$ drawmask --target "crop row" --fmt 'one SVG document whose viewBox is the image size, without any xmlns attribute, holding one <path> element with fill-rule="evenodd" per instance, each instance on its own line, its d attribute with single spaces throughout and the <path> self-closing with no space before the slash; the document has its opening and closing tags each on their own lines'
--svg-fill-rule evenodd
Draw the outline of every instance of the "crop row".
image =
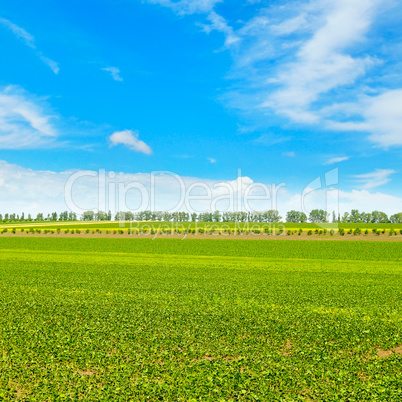
<svg viewBox="0 0 402 402">
<path fill-rule="evenodd" d="M 219 235 L 257 235 L 261 234 L 268 235 L 301 235 L 305 233 L 308 235 L 318 234 L 319 235 L 328 235 L 332 236 L 337 235 L 343 236 L 346 234 L 360 235 L 362 234 L 367 235 L 371 233 L 376 235 L 387 234 L 390 236 L 402 235 L 402 229 L 379 229 L 375 228 L 370 230 L 357 228 L 346 230 L 340 227 L 337 231 L 333 229 L 328 230 L 324 229 L 307 230 L 302 228 L 285 230 L 281 228 L 277 229 L 272 229 L 266 228 L 262 229 L 258 228 L 251 229 L 229 228 L 224 229 L 220 228 L 177 228 L 172 229 L 148 227 L 144 226 L 139 228 L 131 229 L 122 228 L 118 229 L 108 229 L 102 230 L 99 228 L 84 229 L 74 228 L 43 229 L 38 227 L 20 228 L 3 228 L 0 232 L 2 234 L 10 232 L 14 234 L 18 233 L 31 233 L 58 234 L 62 233 L 67 234 L 123 234 L 136 235 L 140 234 L 157 235 L 159 234 L 164 235 L 202 234 Z"/>
<path fill-rule="evenodd" d="M 84 252 L 91 250 L 102 252 L 184 255 L 226 256 L 277 258 L 340 260 L 397 261 L 402 261 L 402 242 L 356 241 L 316 241 L 312 240 L 296 241 L 267 241 L 263 239 L 256 239 L 252 241 L 245 239 L 222 238 L 212 239 L 207 238 L 203 239 L 191 238 L 184 239 L 156 237 L 109 238 L 79 237 L 18 237 L 11 236 L 0 238 L 0 249 L 15 249 L 60 251 Z"/>
</svg>

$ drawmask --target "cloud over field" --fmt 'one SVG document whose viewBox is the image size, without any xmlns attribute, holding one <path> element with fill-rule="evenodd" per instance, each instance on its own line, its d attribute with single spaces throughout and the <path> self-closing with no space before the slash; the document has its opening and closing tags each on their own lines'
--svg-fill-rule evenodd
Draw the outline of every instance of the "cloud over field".
<svg viewBox="0 0 402 402">
<path fill-rule="evenodd" d="M 197 212 L 220 210 L 259 210 L 278 209 L 283 217 L 287 211 L 294 209 L 309 211 L 315 208 L 326 208 L 330 211 L 338 211 L 342 213 L 356 208 L 363 211 L 381 210 L 389 214 L 402 211 L 402 198 L 379 192 L 371 192 L 367 189 L 358 189 L 350 191 L 337 191 L 333 188 L 322 189 L 311 186 L 298 193 L 289 191 L 284 184 L 272 185 L 256 182 L 248 177 L 238 177 L 231 180 L 211 180 L 192 177 L 181 177 L 172 172 L 164 171 L 149 173 L 131 173 L 84 170 L 71 170 L 62 172 L 38 171 L 0 161 L 0 213 L 18 213 L 59 212 L 69 209 L 79 214 L 86 210 L 111 210 L 112 212 L 129 210 L 138 211 L 146 209 Z"/>
</svg>

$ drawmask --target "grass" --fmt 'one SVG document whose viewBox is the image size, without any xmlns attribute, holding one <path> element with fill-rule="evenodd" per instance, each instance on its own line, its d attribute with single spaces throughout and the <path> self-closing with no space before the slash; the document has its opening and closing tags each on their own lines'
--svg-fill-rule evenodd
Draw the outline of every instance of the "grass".
<svg viewBox="0 0 402 402">
<path fill-rule="evenodd" d="M 57 238 L 0 238 L 0 352 L 0 399 L 49 400 L 208 400 L 212 401 L 227 400 L 397 400 L 401 398 L 401 356 L 396 348 L 402 344 L 401 287 L 402 243 L 364 242 L 277 242 L 237 240 L 111 239 Z"/>
<path fill-rule="evenodd" d="M 119 229 L 128 230 L 129 228 L 155 230 L 193 229 L 202 228 L 209 231 L 212 227 L 216 230 L 235 229 L 245 230 L 260 229 L 272 229 L 297 230 L 300 228 L 305 231 L 325 228 L 328 230 L 341 228 L 345 229 L 351 229 L 360 228 L 361 230 L 384 229 L 389 230 L 391 229 L 398 230 L 402 229 L 402 224 L 398 224 L 384 223 L 380 224 L 372 223 L 351 223 L 345 224 L 327 223 L 318 225 L 313 223 L 288 223 L 284 222 L 272 223 L 263 223 L 251 222 L 247 223 L 221 222 L 142 222 L 90 221 L 85 222 L 81 221 L 65 222 L 17 222 L 1 223 L 0 228 L 22 228 L 39 227 L 42 229 L 55 229 L 59 228 L 80 229 L 95 229 L 108 230 Z"/>
</svg>

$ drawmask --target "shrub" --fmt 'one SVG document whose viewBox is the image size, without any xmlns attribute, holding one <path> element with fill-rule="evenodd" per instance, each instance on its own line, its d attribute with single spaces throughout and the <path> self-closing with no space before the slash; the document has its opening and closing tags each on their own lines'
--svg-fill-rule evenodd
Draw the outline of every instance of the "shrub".
<svg viewBox="0 0 402 402">
<path fill-rule="evenodd" d="M 309 230 L 307 233 L 307 235 L 312 235 L 313 231 L 312 233 L 312 230 Z"/>
<path fill-rule="evenodd" d="M 364 233 L 367 235 L 368 233 L 369 235 L 369 232 L 367 228 Z"/>
<path fill-rule="evenodd" d="M 299 237 L 302 233 L 304 231 L 300 228 L 299 227 L 298 233 Z"/>
<path fill-rule="evenodd" d="M 361 234 L 361 230 L 359 228 L 355 228 L 355 230 L 353 232 L 354 235 L 358 235 Z"/>
<path fill-rule="evenodd" d="M 345 234 L 345 230 L 342 228 L 339 229 L 339 234 L 342 236 L 346 235 Z"/>
<path fill-rule="evenodd" d="M 353 230 L 351 229 L 349 229 L 348 234 L 352 234 L 353 232 Z"/>
<path fill-rule="evenodd" d="M 65 232 L 63 233 L 68 234 L 69 233 L 69 229 L 67 229 L 63 231 Z"/>
<path fill-rule="evenodd" d="M 330 231 L 330 235 L 333 236 L 335 232 L 333 229 Z"/>
</svg>

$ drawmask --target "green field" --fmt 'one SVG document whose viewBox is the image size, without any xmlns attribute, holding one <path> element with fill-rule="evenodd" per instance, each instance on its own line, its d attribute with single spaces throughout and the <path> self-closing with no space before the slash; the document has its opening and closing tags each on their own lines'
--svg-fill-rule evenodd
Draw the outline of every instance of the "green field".
<svg viewBox="0 0 402 402">
<path fill-rule="evenodd" d="M 3 237 L 0 241 L 0 350 L 0 399 L 42 400 L 207 400 L 214 401 L 239 400 L 394 401 L 401 400 L 402 325 L 401 302 L 402 242 L 319 241 L 287 242 L 237 240 L 65 238 Z"/>
<path fill-rule="evenodd" d="M 316 223 L 288 223 L 284 222 L 272 223 L 267 223 L 247 222 L 249 223 L 233 222 L 139 222 L 91 221 L 42 222 L 37 222 L 20 222 L 4 223 L 0 224 L 0 228 L 20 228 L 39 227 L 42 229 L 49 229 L 66 228 L 83 230 L 87 228 L 92 229 L 110 230 L 115 229 L 127 230 L 130 228 L 137 229 L 141 229 L 145 228 L 149 230 L 153 228 L 154 230 L 169 229 L 179 229 L 183 230 L 188 229 L 203 228 L 206 230 L 213 228 L 216 230 L 225 229 L 235 229 L 245 230 L 270 228 L 293 230 L 301 228 L 306 231 L 310 229 L 325 228 L 328 230 L 341 228 L 345 229 L 352 229 L 359 228 L 363 230 L 382 229 L 388 230 L 393 229 L 398 231 L 402 229 L 402 224 L 382 223 L 342 223 L 338 224 L 334 223 L 314 224 Z"/>
</svg>

